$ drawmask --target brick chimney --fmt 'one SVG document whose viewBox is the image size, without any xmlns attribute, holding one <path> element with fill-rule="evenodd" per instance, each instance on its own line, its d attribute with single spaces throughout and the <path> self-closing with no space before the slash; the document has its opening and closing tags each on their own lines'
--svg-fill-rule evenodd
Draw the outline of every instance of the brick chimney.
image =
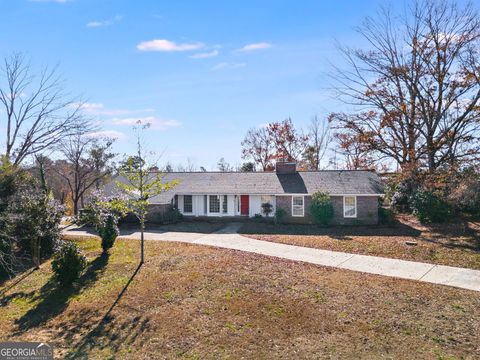
<svg viewBox="0 0 480 360">
<path fill-rule="evenodd" d="M 294 174 L 297 172 L 296 169 L 296 162 L 294 161 L 277 161 L 276 164 L 276 173 L 279 174 Z"/>
</svg>

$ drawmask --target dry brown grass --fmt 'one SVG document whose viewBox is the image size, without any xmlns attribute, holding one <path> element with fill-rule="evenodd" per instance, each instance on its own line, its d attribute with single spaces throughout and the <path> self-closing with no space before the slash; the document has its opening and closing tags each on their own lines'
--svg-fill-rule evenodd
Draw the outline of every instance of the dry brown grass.
<svg viewBox="0 0 480 360">
<path fill-rule="evenodd" d="M 245 223 L 239 232 L 256 239 L 294 245 L 337 251 L 387 257 L 476 269 L 480 269 L 480 223 L 471 221 L 460 221 L 448 224 L 427 226 L 419 224 L 413 217 L 404 216 L 399 218 L 399 223 L 393 226 L 363 227 L 359 226 L 323 228 L 315 225 L 279 225 L 255 223 Z M 417 245 L 407 245 L 407 241 L 415 241 Z"/>
<path fill-rule="evenodd" d="M 77 240 L 89 255 L 90 267 L 75 288 L 67 292 L 56 290 L 48 262 L 14 286 L 12 281 L 0 288 L 0 329 L 2 340 L 31 340 L 54 342 L 58 357 L 99 359 L 112 358 L 144 359 L 159 358 L 175 359 L 232 358 L 265 359 L 292 358 L 374 359 L 379 358 L 404 359 L 479 358 L 480 308 L 480 294 L 471 291 L 332 269 L 227 250 L 177 243 L 147 242 L 147 260 L 106 318 L 102 321 L 135 270 L 138 242 L 130 240 L 117 241 L 109 259 L 101 258 L 98 239 Z"/>
</svg>

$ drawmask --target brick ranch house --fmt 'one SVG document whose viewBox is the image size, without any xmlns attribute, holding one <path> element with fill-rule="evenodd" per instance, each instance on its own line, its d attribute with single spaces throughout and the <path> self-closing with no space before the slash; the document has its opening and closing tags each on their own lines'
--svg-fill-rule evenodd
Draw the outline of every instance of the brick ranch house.
<svg viewBox="0 0 480 360">
<path fill-rule="evenodd" d="M 279 207 L 286 212 L 285 221 L 292 223 L 313 223 L 310 213 L 311 195 L 318 191 L 327 192 L 331 197 L 334 209 L 333 224 L 342 225 L 366 224 L 370 225 L 378 223 L 378 202 L 384 191 L 382 181 L 374 171 L 351 170 L 297 171 L 295 162 L 281 162 L 276 164 L 276 171 L 270 172 L 176 172 L 164 173 L 163 182 L 177 180 L 178 184 L 174 188 L 151 199 L 151 206 L 149 212 L 149 221 L 154 222 L 157 216 L 174 205 L 185 217 L 210 217 L 251 218 L 258 214 L 263 216 L 261 203 L 270 203 L 273 208 L 272 216 Z M 111 193 L 113 181 L 106 190 Z"/>
</svg>

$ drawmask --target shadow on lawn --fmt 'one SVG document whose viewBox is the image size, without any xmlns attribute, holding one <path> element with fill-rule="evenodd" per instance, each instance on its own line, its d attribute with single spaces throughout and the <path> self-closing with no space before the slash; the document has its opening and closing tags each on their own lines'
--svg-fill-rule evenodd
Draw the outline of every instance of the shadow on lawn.
<svg viewBox="0 0 480 360">
<path fill-rule="evenodd" d="M 183 221 L 176 223 L 159 225 L 161 224 L 147 223 L 145 232 L 160 234 L 168 232 L 191 233 L 201 233 L 208 234 L 216 231 L 226 226 L 227 222 L 205 221 L 198 220 L 200 221 Z M 126 236 L 131 235 L 140 231 L 139 225 L 132 222 L 123 222 L 120 226 L 121 235 Z M 73 228 L 72 231 L 79 230 L 84 231 L 88 234 L 94 236 L 99 236 L 95 229 L 89 226 L 82 226 L 77 228 Z M 68 228 L 65 232 L 68 236 Z"/>
<path fill-rule="evenodd" d="M 21 274 L 20 274 L 16 277 L 14 281 L 0 290 L 0 297 L 1 297 L 5 294 L 11 289 L 17 285 L 34 272 L 35 270 L 34 268 L 30 268 L 30 269 Z M 2 303 L 3 299 L 2 297 L 0 300 L 0 304 Z M 2 280 L 5 281 L 9 279 L 7 278 Z M 4 282 L 0 281 L 0 285 Z"/>
<path fill-rule="evenodd" d="M 119 323 L 114 321 L 115 317 L 112 314 L 113 309 L 117 306 L 141 267 L 139 264 L 136 269 L 113 303 L 103 317 L 94 328 L 85 335 L 78 343 L 74 345 L 74 350 L 68 353 L 65 358 L 70 359 L 88 358 L 88 351 L 93 348 L 98 349 L 103 349 L 108 348 L 115 354 L 120 346 L 134 342 L 136 338 L 149 328 L 148 319 L 143 318 L 139 315 L 133 316 L 129 320 Z M 82 324 L 85 318 L 85 316 L 79 316 L 78 319 Z M 129 309 L 128 313 L 132 313 L 136 309 Z M 73 327 L 78 329 L 76 326 Z"/>
<path fill-rule="evenodd" d="M 67 306 L 70 298 L 75 295 L 79 294 L 82 290 L 92 285 L 104 271 L 109 259 L 109 255 L 103 253 L 90 263 L 85 271 L 78 281 L 68 288 L 60 287 L 53 276 L 50 279 L 39 291 L 39 293 L 32 298 L 31 301 L 39 300 L 39 302 L 35 307 L 31 309 L 15 322 L 18 328 L 16 336 L 30 329 L 38 326 L 55 317 L 63 312 Z M 18 297 L 23 296 L 17 292 L 10 297 Z"/>
<path fill-rule="evenodd" d="M 427 242 L 440 244 L 448 248 L 458 248 L 480 253 L 480 223 L 473 222 L 466 219 L 457 219 L 456 221 L 451 223 L 430 225 L 428 235 L 423 236 L 422 240 Z"/>
<path fill-rule="evenodd" d="M 381 236 L 394 237 L 403 236 L 416 237 L 420 236 L 422 232 L 418 229 L 407 224 L 399 223 L 389 226 L 363 226 L 359 225 L 339 226 L 325 226 L 306 224 L 283 224 L 245 223 L 239 231 L 240 234 L 280 235 L 328 236 L 340 240 L 350 240 L 352 236 Z"/>
</svg>

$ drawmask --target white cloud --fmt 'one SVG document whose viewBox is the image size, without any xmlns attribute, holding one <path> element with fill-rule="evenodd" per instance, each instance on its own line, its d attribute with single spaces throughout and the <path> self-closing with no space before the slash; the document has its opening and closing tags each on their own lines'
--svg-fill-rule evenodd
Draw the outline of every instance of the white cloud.
<svg viewBox="0 0 480 360">
<path fill-rule="evenodd" d="M 80 105 L 80 108 L 90 115 L 96 115 L 117 116 L 126 115 L 130 114 L 139 113 L 153 112 L 155 110 L 149 108 L 133 110 L 123 109 L 109 109 L 105 108 L 104 104 L 100 103 L 90 103 L 86 102 L 81 104 L 75 104 L 72 106 L 76 106 Z"/>
<path fill-rule="evenodd" d="M 99 27 L 110 26 L 120 21 L 123 17 L 120 15 L 116 15 L 116 16 L 110 19 L 99 21 L 92 21 L 87 23 L 86 26 L 89 27 Z"/>
<path fill-rule="evenodd" d="M 190 56 L 190 58 L 195 59 L 202 59 L 209 58 L 213 57 L 218 56 L 219 52 L 219 51 L 215 49 L 216 50 L 214 50 L 210 52 L 197 53 Z"/>
<path fill-rule="evenodd" d="M 261 43 L 254 43 L 245 45 L 245 46 L 238 50 L 239 51 L 246 52 L 258 50 L 262 49 L 266 49 L 272 47 L 272 44 L 264 42 L 259 42 Z"/>
<path fill-rule="evenodd" d="M 119 131 L 113 130 L 107 130 L 103 131 L 100 131 L 88 133 L 86 136 L 96 138 L 104 138 L 119 139 L 123 139 L 127 137 L 125 134 Z"/>
<path fill-rule="evenodd" d="M 76 106 L 80 105 L 80 108 L 86 111 L 96 111 L 104 108 L 104 105 L 100 103 L 92 103 L 84 102 L 86 103 L 76 104 L 74 105 Z"/>
<path fill-rule="evenodd" d="M 112 124 L 116 125 L 120 125 L 127 126 L 125 125 L 133 126 L 139 123 L 144 124 L 150 124 L 151 129 L 155 130 L 164 131 L 169 130 L 167 129 L 179 127 L 183 124 L 177 120 L 169 119 L 164 119 L 158 118 L 154 116 L 149 116 L 147 117 L 139 118 L 137 117 L 133 118 L 113 119 Z"/>
<path fill-rule="evenodd" d="M 243 68 L 246 67 L 246 63 L 233 63 L 221 62 L 223 63 L 219 63 L 212 67 L 212 70 L 233 69 Z"/>
<path fill-rule="evenodd" d="M 156 40 L 146 41 L 142 42 L 137 45 L 137 49 L 141 51 L 151 51 L 170 52 L 191 51 L 200 49 L 204 47 L 204 44 L 198 42 L 194 43 L 182 43 L 178 44 L 172 41 L 167 40 L 163 39 L 154 39 Z"/>
</svg>

